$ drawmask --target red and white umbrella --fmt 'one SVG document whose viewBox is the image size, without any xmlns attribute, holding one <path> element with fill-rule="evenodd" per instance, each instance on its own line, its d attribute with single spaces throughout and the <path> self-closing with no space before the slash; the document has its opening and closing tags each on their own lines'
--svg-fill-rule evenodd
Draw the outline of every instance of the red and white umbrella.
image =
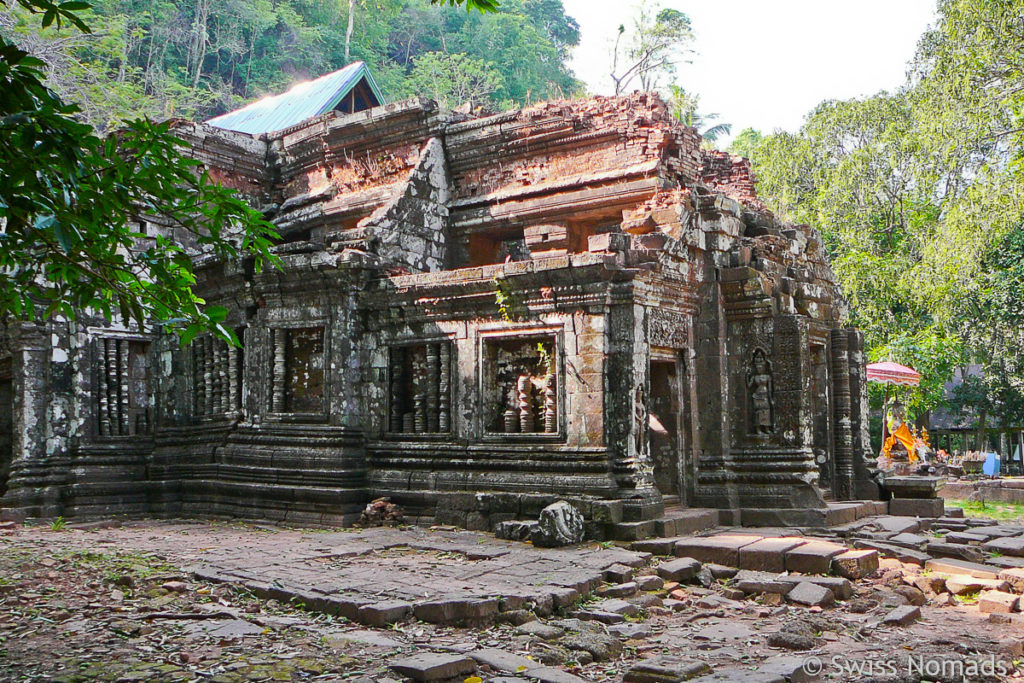
<svg viewBox="0 0 1024 683">
<path fill-rule="evenodd" d="M 866 381 L 893 385 L 910 386 L 919 386 L 922 375 L 911 368 L 892 362 L 869 363 L 866 367 Z"/>
</svg>

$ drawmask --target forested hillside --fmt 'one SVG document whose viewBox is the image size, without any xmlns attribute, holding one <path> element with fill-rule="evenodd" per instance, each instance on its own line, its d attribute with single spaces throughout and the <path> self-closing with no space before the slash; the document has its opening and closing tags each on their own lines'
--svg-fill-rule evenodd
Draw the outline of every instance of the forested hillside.
<svg viewBox="0 0 1024 683">
<path fill-rule="evenodd" d="M 454 106 L 469 99 L 499 107 L 570 95 L 582 87 L 565 64 L 579 38 L 577 22 L 566 15 L 560 0 L 502 0 L 498 13 L 467 12 L 465 8 L 433 6 L 423 0 L 98 0 L 82 16 L 94 31 L 90 35 L 71 30 L 40 29 L 39 21 L 20 9 L 0 8 L 0 32 L 47 62 L 50 85 L 67 100 L 80 104 L 88 121 L 102 130 L 138 116 L 204 118 L 228 111 L 260 95 L 279 92 L 297 80 L 322 75 L 357 59 L 367 62 L 379 85 L 390 100 L 420 93 Z"/>
</svg>

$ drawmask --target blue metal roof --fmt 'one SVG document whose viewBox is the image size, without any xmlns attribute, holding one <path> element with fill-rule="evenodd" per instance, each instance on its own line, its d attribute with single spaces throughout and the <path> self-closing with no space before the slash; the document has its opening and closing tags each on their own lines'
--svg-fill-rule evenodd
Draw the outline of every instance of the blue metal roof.
<svg viewBox="0 0 1024 683">
<path fill-rule="evenodd" d="M 342 100 L 363 78 L 380 104 L 384 104 L 385 100 L 364 62 L 359 61 L 311 81 L 299 83 L 283 94 L 265 97 L 237 110 L 210 119 L 205 123 L 225 129 L 255 135 L 281 130 L 334 109 Z"/>
</svg>

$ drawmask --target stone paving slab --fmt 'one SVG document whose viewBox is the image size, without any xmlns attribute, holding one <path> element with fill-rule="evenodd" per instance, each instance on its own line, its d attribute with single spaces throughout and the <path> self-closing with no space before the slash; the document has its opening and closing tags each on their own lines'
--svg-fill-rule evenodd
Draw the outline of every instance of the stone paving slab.
<svg viewBox="0 0 1024 683">
<path fill-rule="evenodd" d="M 377 626 L 398 621 L 412 614 L 424 621 L 443 624 L 473 624 L 491 622 L 502 609 L 527 608 L 543 614 L 567 602 L 566 596 L 588 593 L 601 585 L 609 568 L 638 567 L 649 561 L 651 554 L 591 544 L 570 548 L 544 549 L 521 543 L 501 540 L 484 533 L 455 530 L 378 528 L 326 533 L 280 532 L 259 537 L 260 543 L 205 549 L 192 569 L 199 576 L 211 580 L 241 583 L 260 594 L 283 601 L 298 600 L 311 609 L 339 615 L 364 624 Z"/>
</svg>

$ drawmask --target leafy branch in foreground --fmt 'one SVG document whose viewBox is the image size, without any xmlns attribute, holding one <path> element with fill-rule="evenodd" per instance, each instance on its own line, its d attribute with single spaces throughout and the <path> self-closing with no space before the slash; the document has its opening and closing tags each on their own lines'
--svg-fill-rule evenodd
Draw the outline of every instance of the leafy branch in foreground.
<svg viewBox="0 0 1024 683">
<path fill-rule="evenodd" d="M 194 292 L 195 276 L 183 243 L 224 260 L 249 255 L 258 269 L 275 259 L 269 250 L 276 235 L 272 226 L 231 190 L 212 183 L 199 162 L 182 154 L 183 141 L 170 134 L 168 123 L 156 124 L 144 119 L 133 121 L 115 135 L 101 139 L 92 127 L 75 119 L 77 107 L 67 104 L 43 84 L 42 63 L 0 37 L 0 313 L 28 320 L 60 314 L 72 319 L 78 311 L 91 310 L 112 319 L 115 312 L 143 327 L 153 323 L 175 329 L 186 342 L 205 328 L 237 344 L 232 331 L 221 324 L 227 312 L 223 307 L 208 307 Z M 19 4 L 42 15 L 42 24 L 67 24 L 89 31 L 73 12 L 88 6 L 80 2 L 51 3 L 46 0 L 18 0 Z M 147 235 L 148 218 L 164 227 Z"/>
</svg>

